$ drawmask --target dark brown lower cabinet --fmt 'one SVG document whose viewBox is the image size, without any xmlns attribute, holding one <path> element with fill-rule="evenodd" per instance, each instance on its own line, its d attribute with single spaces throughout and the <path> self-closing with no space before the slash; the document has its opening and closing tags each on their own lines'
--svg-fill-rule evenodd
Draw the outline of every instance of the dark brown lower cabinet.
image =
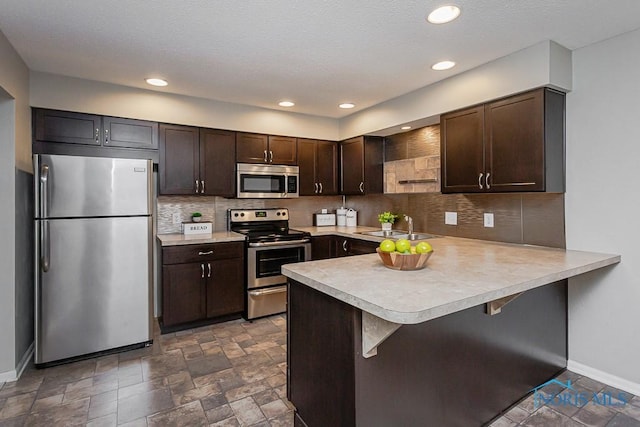
<svg viewBox="0 0 640 427">
<path fill-rule="evenodd" d="M 314 260 L 326 259 L 340 257 L 375 253 L 379 243 L 375 242 L 362 240 L 354 238 L 349 238 L 332 235 L 330 236 L 317 236 L 312 238 L 312 255 Z"/>
<path fill-rule="evenodd" d="M 567 283 L 563 281 L 527 291 L 504 307 L 501 313 L 493 316 L 485 314 L 485 306 L 481 305 L 415 325 L 403 325 L 378 347 L 377 356 L 362 358 L 361 310 L 295 281 L 289 280 L 287 323 L 288 397 L 296 409 L 295 425 L 313 427 L 336 426 L 481 426 L 489 422 L 530 393 L 532 389 L 554 377 L 566 367 L 567 353 Z"/>
<path fill-rule="evenodd" d="M 218 319 L 225 320 L 232 317 L 239 317 L 244 310 L 244 245 L 240 242 L 203 244 L 163 247 L 162 252 L 163 271 L 162 276 L 162 314 L 161 325 L 164 330 L 178 330 L 182 324 L 186 329 L 194 322 L 214 321 Z"/>
</svg>

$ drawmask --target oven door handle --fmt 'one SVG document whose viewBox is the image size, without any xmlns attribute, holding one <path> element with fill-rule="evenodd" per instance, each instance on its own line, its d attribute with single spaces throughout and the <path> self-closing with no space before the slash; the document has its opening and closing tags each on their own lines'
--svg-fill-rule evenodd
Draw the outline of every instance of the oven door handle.
<svg viewBox="0 0 640 427">
<path fill-rule="evenodd" d="M 281 287 L 271 288 L 262 290 L 258 290 L 250 291 L 247 293 L 252 296 L 260 296 L 278 293 L 286 292 L 286 286 L 279 286 Z"/>
<path fill-rule="evenodd" d="M 271 247 L 275 246 L 282 247 L 298 245 L 303 244 L 310 243 L 310 239 L 302 239 L 298 240 L 283 241 L 275 242 L 257 242 L 249 243 L 249 247 L 257 247 L 255 248 L 264 247 Z"/>
</svg>

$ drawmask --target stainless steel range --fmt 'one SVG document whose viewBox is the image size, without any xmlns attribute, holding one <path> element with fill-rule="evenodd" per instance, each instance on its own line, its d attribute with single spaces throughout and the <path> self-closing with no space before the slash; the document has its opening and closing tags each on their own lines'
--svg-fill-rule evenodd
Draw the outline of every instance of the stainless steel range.
<svg viewBox="0 0 640 427">
<path fill-rule="evenodd" d="M 270 209 L 229 209 L 228 214 L 228 220 L 229 230 L 246 235 L 246 264 L 247 290 L 246 319 L 252 319 L 286 311 L 286 277 L 281 274 L 281 266 L 285 264 L 300 262 L 311 259 L 311 233 L 289 229 L 289 213 L 287 208 L 272 208 Z"/>
</svg>

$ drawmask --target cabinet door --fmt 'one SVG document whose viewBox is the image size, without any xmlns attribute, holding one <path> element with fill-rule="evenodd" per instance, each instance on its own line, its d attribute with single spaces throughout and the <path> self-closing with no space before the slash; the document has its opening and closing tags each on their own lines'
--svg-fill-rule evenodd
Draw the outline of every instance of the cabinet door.
<svg viewBox="0 0 640 427">
<path fill-rule="evenodd" d="M 383 172 L 384 154 L 383 137 L 365 136 L 364 139 L 364 190 L 366 194 L 378 194 L 383 193 Z"/>
<path fill-rule="evenodd" d="M 165 326 L 174 325 L 204 319 L 206 316 L 206 288 L 204 263 L 190 263 L 184 264 L 164 265 L 163 270 L 162 284 L 163 290 L 162 300 L 163 308 L 162 319 Z"/>
<path fill-rule="evenodd" d="M 338 180 L 338 162 L 337 143 L 330 141 L 316 141 L 316 180 L 319 185 L 319 194 L 324 195 L 335 195 L 339 193 Z M 300 165 L 300 172 L 302 176 L 302 168 Z M 299 162 L 300 160 L 300 152 L 299 154 Z"/>
<path fill-rule="evenodd" d="M 298 139 L 297 143 L 298 147 L 299 185 L 299 196 L 308 196 L 317 194 L 318 189 L 316 177 L 316 153 L 317 141 L 306 139 Z"/>
<path fill-rule="evenodd" d="M 515 191 L 544 191 L 545 187 L 544 176 L 544 114 L 543 89 L 487 104 L 485 108 L 485 135 L 486 153 L 485 170 L 488 175 L 486 185 L 488 191 L 498 192 Z"/>
<path fill-rule="evenodd" d="M 244 259 L 241 257 L 225 259 L 213 261 L 207 264 L 207 268 L 211 265 L 211 270 L 207 272 L 207 305 L 206 312 L 208 318 L 243 312 L 244 310 Z"/>
<path fill-rule="evenodd" d="M 102 117 L 97 115 L 42 109 L 36 109 L 34 121 L 35 127 L 35 140 L 43 142 L 53 142 L 92 145 L 102 145 Z"/>
<path fill-rule="evenodd" d="M 268 152 L 268 136 L 260 134 L 238 133 L 236 140 L 236 161 L 240 163 L 267 163 L 269 159 Z"/>
<path fill-rule="evenodd" d="M 346 195 L 359 194 L 364 194 L 364 137 L 358 137 L 344 141 L 340 144 L 341 158 L 341 170 L 342 176 L 341 189 L 341 193 Z"/>
<path fill-rule="evenodd" d="M 235 146 L 235 132 L 209 129 L 200 129 L 200 167 L 201 193 L 208 195 L 213 195 L 225 197 L 235 197 L 235 161 L 236 157 Z"/>
<path fill-rule="evenodd" d="M 199 132 L 198 128 L 183 126 L 160 124 L 160 162 L 159 166 L 160 190 L 160 195 L 196 194 L 196 183 L 199 179 Z"/>
<path fill-rule="evenodd" d="M 108 146 L 129 148 L 154 149 L 158 149 L 158 124 L 154 122 L 120 118 L 110 117 L 103 117 L 104 139 L 103 146 Z"/>
<path fill-rule="evenodd" d="M 286 165 L 297 165 L 297 138 L 293 137 L 273 136 L 269 136 L 268 139 L 269 161 L 271 164 Z"/>
<path fill-rule="evenodd" d="M 336 240 L 334 236 L 317 236 L 312 238 L 312 259 L 315 260 L 327 259 L 334 258 L 336 254 Z"/>
<path fill-rule="evenodd" d="M 484 191 L 484 144 L 483 140 L 484 118 L 484 106 L 474 107 L 441 115 L 441 173 L 442 177 L 441 188 L 442 193 L 463 192 L 479 192 Z"/>
<path fill-rule="evenodd" d="M 375 242 L 366 241 L 358 239 L 348 239 L 348 253 L 350 256 L 355 255 L 359 255 L 366 254 L 375 253 L 377 248 L 379 244 Z"/>
</svg>

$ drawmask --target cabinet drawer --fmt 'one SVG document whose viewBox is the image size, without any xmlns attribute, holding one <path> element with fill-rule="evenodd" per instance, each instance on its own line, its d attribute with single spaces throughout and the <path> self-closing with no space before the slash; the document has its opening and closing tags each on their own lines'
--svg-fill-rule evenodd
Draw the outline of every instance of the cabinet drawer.
<svg viewBox="0 0 640 427">
<path fill-rule="evenodd" d="M 220 259 L 243 257 L 244 253 L 244 244 L 241 242 L 229 242 L 227 243 L 203 244 L 188 245 L 165 247 L 162 250 L 162 261 L 163 265 L 177 264 L 193 262 L 208 261 Z"/>
</svg>

